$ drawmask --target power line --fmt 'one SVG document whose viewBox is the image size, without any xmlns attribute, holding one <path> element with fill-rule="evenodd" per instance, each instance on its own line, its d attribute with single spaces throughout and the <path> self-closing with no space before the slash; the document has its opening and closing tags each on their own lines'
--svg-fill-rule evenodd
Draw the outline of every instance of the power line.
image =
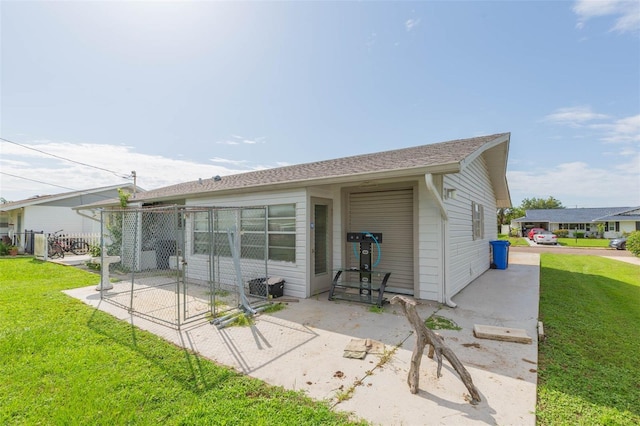
<svg viewBox="0 0 640 426">
<path fill-rule="evenodd" d="M 108 172 L 125 179 L 128 179 L 132 176 L 128 175 L 124 175 L 114 171 L 100 167 L 81 162 L 67 158 L 53 154 L 15 142 L 4 138 L 0 138 L 0 140 L 19 146 L 23 148 L 35 151 L 49 156 L 81 165 L 92 168 Z"/>
<path fill-rule="evenodd" d="M 82 194 L 89 194 L 92 190 L 81 190 L 67 187 L 38 180 L 27 178 L 20 176 L 4 172 L 0 172 L 1 175 L 4 175 L 37 183 L 42 184 L 48 185 L 64 189 L 73 191 L 74 192 L 78 192 Z M 99 194 L 94 194 L 95 196 L 106 199 L 112 199 L 115 197 L 111 197 Z"/>
<path fill-rule="evenodd" d="M 77 189 L 71 188 L 46 182 L 28 178 L 4 172 L 0 172 L 0 174 L 30 181 L 38 183 L 52 186 L 73 191 L 80 191 Z"/>
</svg>

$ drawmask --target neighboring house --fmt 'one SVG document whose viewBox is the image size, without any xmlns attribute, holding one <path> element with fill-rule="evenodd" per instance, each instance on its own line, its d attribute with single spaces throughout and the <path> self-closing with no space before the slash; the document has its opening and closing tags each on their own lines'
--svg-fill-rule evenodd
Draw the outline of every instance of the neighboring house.
<svg viewBox="0 0 640 426">
<path fill-rule="evenodd" d="M 576 208 L 554 209 L 534 209 L 525 211 L 525 216 L 512 221 L 512 229 L 522 230 L 537 227 L 552 231 L 561 230 L 568 230 L 571 237 L 576 232 L 580 232 L 588 236 L 596 236 L 598 232 L 598 224 L 604 224 L 604 238 L 616 238 L 640 229 L 640 207 L 610 207 L 608 208 Z"/>
<path fill-rule="evenodd" d="M 133 192 L 133 184 L 125 184 L 43 196 L 35 196 L 24 200 L 0 204 L 0 211 L 7 216 L 7 234 L 20 249 L 24 250 L 29 243 L 25 236 L 25 231 L 42 232 L 48 234 L 62 229 L 66 233 L 94 233 L 100 231 L 100 216 L 95 217 L 73 210 L 73 208 L 84 204 L 96 202 L 118 197 L 118 188 L 131 192 Z"/>
<path fill-rule="evenodd" d="M 8 214 L 5 212 L 0 210 L 0 238 L 1 238 L 8 235 L 8 233 L 9 227 L 8 229 L 9 218 Z M 3 204 L 0 204 L 0 209 L 2 205 Z"/>
<path fill-rule="evenodd" d="M 268 273 L 286 279 L 285 294 L 305 298 L 329 290 L 335 269 L 357 265 L 352 243 L 347 242 L 347 232 L 373 232 L 382 234 L 381 259 L 375 270 L 391 271 L 387 290 L 455 305 L 449 299 L 490 267 L 490 240 L 496 239 L 496 210 L 511 205 L 506 175 L 510 133 L 505 133 L 369 154 L 198 180 L 140 193 L 129 200 L 131 206 L 158 206 L 162 205 L 243 207 L 268 206 Z M 202 251 L 201 227 L 195 223 L 197 215 L 187 215 L 184 226 L 185 242 L 184 255 L 189 265 L 189 274 L 207 270 L 208 257 Z"/>
</svg>

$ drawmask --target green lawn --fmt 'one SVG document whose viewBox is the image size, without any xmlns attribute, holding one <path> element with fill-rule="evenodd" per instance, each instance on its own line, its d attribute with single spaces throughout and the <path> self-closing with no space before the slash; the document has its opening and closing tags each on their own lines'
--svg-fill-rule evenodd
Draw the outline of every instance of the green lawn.
<svg viewBox="0 0 640 426">
<path fill-rule="evenodd" d="M 529 245 L 524 238 L 518 237 L 509 237 L 501 233 L 498 237 L 499 240 L 508 240 L 510 244 L 510 246 L 527 246 Z"/>
<path fill-rule="evenodd" d="M 559 245 L 571 247 L 607 248 L 609 244 L 610 240 L 608 239 L 603 239 L 571 238 L 558 238 Z"/>
<path fill-rule="evenodd" d="M 213 363 L 86 305 L 63 294 L 60 290 L 96 284 L 99 277 L 75 268 L 40 262 L 29 258 L 1 258 L 0 267 L 0 425 L 60 424 L 113 425 L 133 424 L 142 425 L 184 425 L 213 424 L 292 425 L 349 424 L 345 416 L 331 411 L 327 404 L 312 401 L 301 393 L 270 386 Z"/>
<path fill-rule="evenodd" d="M 540 314 L 548 338 L 539 346 L 539 372 L 537 417 L 539 425 L 636 425 L 640 423 L 640 267 L 594 256 L 557 255 L 545 253 L 541 255 L 541 281 Z"/>
<path fill-rule="evenodd" d="M 97 284 L 97 276 L 76 269 L 24 258 L 0 260 L 0 424 L 137 424 L 172 425 L 223 424 L 290 425 L 349 424 L 343 415 L 332 412 L 326 404 L 312 401 L 302 394 L 270 386 L 213 363 L 64 295 L 63 289 Z M 541 259 L 541 284 L 540 317 L 544 322 L 547 338 L 540 346 L 537 417 L 539 425 L 607 424 L 624 425 L 640 424 L 640 327 L 640 267 L 593 256 L 558 255 L 544 253 Z"/>
</svg>

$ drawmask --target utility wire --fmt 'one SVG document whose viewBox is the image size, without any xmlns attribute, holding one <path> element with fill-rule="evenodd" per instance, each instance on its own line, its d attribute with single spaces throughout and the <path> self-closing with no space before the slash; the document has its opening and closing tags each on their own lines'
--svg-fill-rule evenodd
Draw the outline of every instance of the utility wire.
<svg viewBox="0 0 640 426">
<path fill-rule="evenodd" d="M 124 179 L 128 179 L 132 176 L 128 175 L 124 175 L 114 171 L 100 167 L 96 166 L 70 159 L 43 151 L 35 148 L 29 147 L 13 141 L 0 137 L 0 140 L 19 146 L 23 148 L 35 151 L 49 156 L 81 165 L 92 168 L 97 169 L 111 173 L 115 175 Z"/>
<path fill-rule="evenodd" d="M 38 180 L 27 178 L 20 176 L 4 172 L 0 172 L 0 174 L 30 181 L 42 184 L 44 184 L 69 190 L 75 191 L 79 191 L 79 190 L 72 188 L 67 187 Z"/>
<path fill-rule="evenodd" d="M 69 190 L 83 194 L 87 194 L 91 193 L 91 190 L 80 190 L 59 185 L 46 182 L 28 178 L 4 172 L 0 172 L 1 175 L 11 176 L 12 177 L 30 181 L 36 183 L 48 185 L 64 189 Z M 99 194 L 94 194 L 95 196 L 106 199 L 112 199 L 115 197 L 111 197 Z"/>
</svg>

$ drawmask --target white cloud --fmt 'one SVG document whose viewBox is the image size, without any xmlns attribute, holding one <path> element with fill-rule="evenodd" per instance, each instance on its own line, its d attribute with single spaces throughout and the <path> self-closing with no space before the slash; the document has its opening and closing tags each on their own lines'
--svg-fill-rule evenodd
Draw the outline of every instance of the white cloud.
<svg viewBox="0 0 640 426">
<path fill-rule="evenodd" d="M 614 123 L 598 125 L 597 127 L 604 130 L 607 134 L 602 140 L 608 142 L 640 142 L 640 114 L 637 115 L 617 120 Z"/>
<path fill-rule="evenodd" d="M 574 127 L 578 127 L 589 121 L 604 119 L 608 119 L 608 115 L 593 112 L 589 106 L 578 106 L 576 107 L 559 108 L 551 114 L 546 116 L 543 120 Z"/>
<path fill-rule="evenodd" d="M 620 119 L 615 119 L 609 115 L 593 112 L 589 106 L 580 106 L 578 107 L 560 108 L 545 117 L 544 121 L 550 122 L 575 128 L 591 129 L 598 132 L 596 137 L 604 142 L 617 143 L 627 143 L 640 142 L 640 114 Z M 573 138 L 584 138 L 587 136 L 581 135 L 574 135 Z"/>
<path fill-rule="evenodd" d="M 411 31 L 420 24 L 421 19 L 419 18 L 415 19 L 409 19 L 406 21 L 405 22 L 405 27 L 407 32 L 409 32 Z"/>
<path fill-rule="evenodd" d="M 599 207 L 636 206 L 640 205 L 640 175 L 637 170 L 640 165 L 640 155 L 636 154 L 629 162 L 622 163 L 613 168 L 603 168 L 593 167 L 586 163 L 580 162 L 563 163 L 554 168 L 541 170 L 519 171 L 511 171 L 507 174 L 513 205 L 519 205 L 523 198 L 545 198 L 552 196 L 559 200 L 567 207 Z"/>
<path fill-rule="evenodd" d="M 616 17 L 616 21 L 610 30 L 622 33 L 627 32 L 632 32 L 640 30 L 640 3 L 636 0 L 577 0 L 574 5 L 573 10 L 578 16 L 577 28 L 582 30 L 589 19 L 608 16 L 612 15 Z"/>
<path fill-rule="evenodd" d="M 257 137 L 252 139 L 237 135 L 231 135 L 232 139 L 228 139 L 215 142 L 218 144 L 232 145 L 249 144 L 255 144 L 266 143 L 266 137 Z"/>
<path fill-rule="evenodd" d="M 127 183 L 132 181 L 122 178 L 129 175 L 132 170 L 136 171 L 138 185 L 146 190 L 217 175 L 223 176 L 257 169 L 237 161 L 215 158 L 209 163 L 201 163 L 152 155 L 137 153 L 133 147 L 99 144 L 56 142 L 48 141 L 43 143 L 24 145 L 63 157 L 116 172 L 115 174 L 50 157 L 45 154 L 23 148 L 19 146 L 2 142 L 2 156 L 0 163 L 4 174 L 0 175 L 1 183 L 1 197 L 13 201 L 27 198 L 34 195 L 41 195 L 65 192 L 61 187 L 71 190 L 79 190 Z M 8 175 L 20 176 L 31 180 L 17 178 Z"/>
<path fill-rule="evenodd" d="M 236 160 L 226 159 L 218 157 L 214 157 L 208 160 L 212 162 L 213 163 L 228 164 L 237 165 L 246 164 L 246 160 Z"/>
</svg>

